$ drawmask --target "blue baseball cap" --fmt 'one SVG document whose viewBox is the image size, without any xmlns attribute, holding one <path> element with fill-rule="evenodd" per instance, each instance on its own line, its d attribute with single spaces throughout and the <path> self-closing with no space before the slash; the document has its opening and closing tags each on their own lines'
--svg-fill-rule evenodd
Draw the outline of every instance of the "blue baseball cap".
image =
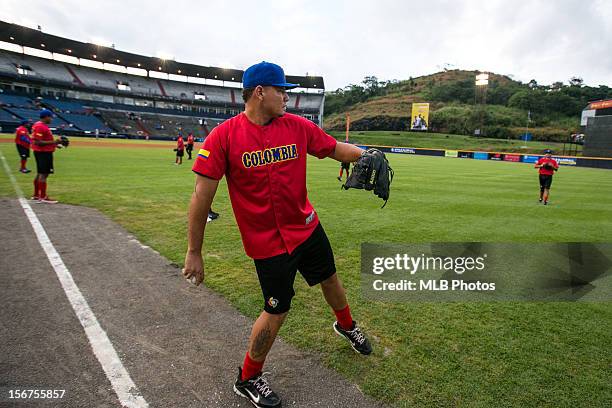
<svg viewBox="0 0 612 408">
<path fill-rule="evenodd" d="M 53 112 L 47 109 L 44 109 L 40 111 L 39 116 L 41 119 L 47 117 L 53 117 Z"/>
<path fill-rule="evenodd" d="M 264 61 L 251 66 L 244 71 L 243 76 L 243 88 L 247 89 L 249 88 L 253 88 L 260 85 L 263 86 L 271 86 L 282 87 L 288 89 L 296 88 L 300 84 L 287 83 L 283 69 L 278 65 Z"/>
<path fill-rule="evenodd" d="M 553 152 L 552 150 L 548 149 L 547 149 L 543 152 L 546 154 L 552 154 Z"/>
<path fill-rule="evenodd" d="M 25 119 L 20 121 L 20 125 L 24 126 L 29 124 L 30 122 L 30 120 L 29 119 Z"/>
</svg>

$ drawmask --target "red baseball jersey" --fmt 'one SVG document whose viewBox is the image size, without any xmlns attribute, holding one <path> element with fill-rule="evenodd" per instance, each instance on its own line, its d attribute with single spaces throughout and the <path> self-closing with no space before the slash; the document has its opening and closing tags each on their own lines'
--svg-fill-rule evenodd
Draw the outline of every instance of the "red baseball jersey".
<svg viewBox="0 0 612 408">
<path fill-rule="evenodd" d="M 559 165 L 558 165 L 557 161 L 551 158 L 542 157 L 536 162 L 536 166 L 541 165 L 543 165 L 547 163 L 553 167 L 554 169 L 558 169 Z M 554 170 L 552 168 L 540 167 L 539 170 L 539 174 L 546 175 L 552 175 L 554 174 Z"/>
<path fill-rule="evenodd" d="M 44 122 L 38 121 L 33 125 L 32 130 L 32 140 L 53 141 L 54 139 L 51 132 L 49 128 Z M 56 148 L 56 144 L 52 144 L 41 146 L 37 145 L 33 142 L 32 147 L 32 151 L 47 152 L 54 152 Z"/>
<path fill-rule="evenodd" d="M 179 150 L 183 150 L 184 148 L 184 141 L 182 137 L 183 136 L 179 136 L 177 140 L 177 149 Z"/>
<path fill-rule="evenodd" d="M 19 126 L 16 130 L 15 143 L 29 149 L 30 147 L 31 141 L 28 129 L 24 126 Z"/>
<path fill-rule="evenodd" d="M 189 134 L 187 140 L 187 144 L 189 144 L 193 145 L 194 143 L 194 139 L 193 135 Z"/>
<path fill-rule="evenodd" d="M 336 140 L 307 119 L 288 113 L 261 127 L 253 123 L 242 113 L 216 127 L 205 140 L 203 147 L 198 154 L 192 170 L 201 175 L 217 180 L 226 176 L 232 206 L 242 238 L 246 254 L 256 260 L 291 252 L 309 237 L 319 222 L 317 215 L 308 199 L 306 185 L 306 175 L 307 153 L 322 159 L 335 152 Z"/>
</svg>

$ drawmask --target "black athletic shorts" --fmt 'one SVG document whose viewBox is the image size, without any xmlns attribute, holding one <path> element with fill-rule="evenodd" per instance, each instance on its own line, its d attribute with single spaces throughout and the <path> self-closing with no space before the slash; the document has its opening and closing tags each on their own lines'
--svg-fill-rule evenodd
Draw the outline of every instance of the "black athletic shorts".
<svg viewBox="0 0 612 408">
<path fill-rule="evenodd" d="M 21 158 L 22 159 L 26 159 L 30 157 L 30 152 L 29 148 L 26 148 L 21 145 L 17 144 L 16 145 L 18 153 Z"/>
<path fill-rule="evenodd" d="M 341 168 L 347 170 L 347 172 L 350 168 L 350 163 L 348 162 L 342 162 L 341 164 Z"/>
<path fill-rule="evenodd" d="M 37 174 L 50 174 L 54 173 L 53 162 L 53 152 L 44 152 L 34 151 L 34 156 L 36 161 L 37 169 Z"/>
<path fill-rule="evenodd" d="M 184 155 L 184 150 L 182 149 L 177 149 L 176 152 L 176 156 L 179 157 L 183 157 Z"/>
<path fill-rule="evenodd" d="M 264 299 L 264 310 L 271 314 L 279 314 L 287 312 L 290 308 L 292 298 L 295 294 L 293 286 L 297 270 L 304 278 L 309 286 L 315 286 L 333 275 L 336 271 L 332 248 L 320 222 L 309 238 L 295 249 L 291 255 L 287 253 L 264 259 L 255 259 L 255 264 Z"/>
<path fill-rule="evenodd" d="M 550 189 L 552 182 L 553 176 L 551 175 L 545 175 L 541 174 L 539 175 L 540 187 L 543 189 Z"/>
<path fill-rule="evenodd" d="M 186 149 L 189 153 L 189 151 L 193 151 L 193 144 L 188 144 L 186 145 Z"/>
</svg>

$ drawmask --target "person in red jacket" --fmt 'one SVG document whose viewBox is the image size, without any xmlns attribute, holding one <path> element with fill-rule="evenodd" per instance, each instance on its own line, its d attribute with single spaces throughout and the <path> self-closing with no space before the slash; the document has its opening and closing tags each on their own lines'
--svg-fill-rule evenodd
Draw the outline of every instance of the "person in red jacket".
<svg viewBox="0 0 612 408">
<path fill-rule="evenodd" d="M 177 140 L 177 145 L 176 150 L 175 148 L 176 154 L 175 165 L 181 165 L 182 163 L 182 159 L 184 155 L 184 141 L 182 136 L 183 135 L 179 133 Z"/>
<path fill-rule="evenodd" d="M 308 119 L 285 112 L 289 101 L 287 90 L 299 86 L 287 82 L 282 68 L 275 64 L 263 62 L 247 68 L 243 75 L 243 98 L 245 102 L 245 111 L 215 127 L 196 156 L 192 169 L 196 174 L 195 189 L 190 202 L 187 250 L 183 275 L 197 286 L 205 279 L 202 250 L 207 214 L 216 192 L 220 179 L 225 176 L 232 205 L 246 254 L 253 259 L 262 292 L 263 310 L 253 325 L 248 350 L 233 387 L 235 393 L 250 400 L 257 407 L 281 407 L 281 399 L 271 388 L 262 372 L 264 362 L 289 311 L 294 293 L 294 280 L 298 271 L 310 286 L 320 285 L 325 299 L 335 315 L 332 330 L 347 341 L 356 352 L 368 356 L 372 351 L 371 344 L 361 329 L 352 318 L 345 291 L 337 275 L 332 248 L 317 214 L 308 198 L 306 184 L 306 164 L 308 154 L 321 159 L 329 157 L 341 162 L 355 162 L 361 157 L 363 150 L 355 146 L 337 141 Z"/>
<path fill-rule="evenodd" d="M 194 145 L 194 137 L 192 133 L 190 132 L 189 132 L 187 140 L 186 151 L 188 155 L 188 160 L 192 160 L 192 153 Z"/>
<path fill-rule="evenodd" d="M 539 170 L 540 194 L 539 202 L 543 202 L 545 206 L 547 205 L 554 172 L 558 171 L 559 165 L 557 161 L 552 158 L 552 151 L 547 149 L 545 152 L 545 156 L 540 158 L 536 163 L 534 167 Z"/>
<path fill-rule="evenodd" d="M 30 134 L 28 126 L 31 123 L 27 120 L 22 120 L 19 127 L 18 126 L 16 130 L 15 141 L 17 150 L 20 157 L 20 173 L 29 173 L 32 171 L 28 169 L 26 167 L 27 160 L 30 156 L 30 149 L 31 143 Z"/>
<path fill-rule="evenodd" d="M 53 153 L 57 147 L 61 148 L 61 144 L 60 139 L 55 140 L 48 126 L 52 122 L 53 113 L 47 109 L 43 109 L 40 113 L 40 120 L 33 125 L 32 130 L 32 148 L 37 166 L 37 175 L 34 181 L 34 194 L 32 199 L 45 203 L 55 204 L 57 201 L 49 198 L 47 194 L 47 180 L 49 175 L 54 173 L 53 158 Z"/>
</svg>

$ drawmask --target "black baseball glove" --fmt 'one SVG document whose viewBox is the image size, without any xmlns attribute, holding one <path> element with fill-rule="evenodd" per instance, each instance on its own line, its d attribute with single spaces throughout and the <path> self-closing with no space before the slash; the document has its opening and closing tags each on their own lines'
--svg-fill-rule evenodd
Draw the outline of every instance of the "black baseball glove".
<svg viewBox="0 0 612 408">
<path fill-rule="evenodd" d="M 341 187 L 347 189 L 351 188 L 364 189 L 368 191 L 373 190 L 375 195 L 386 201 L 381 208 L 385 207 L 390 194 L 390 187 L 394 173 L 384 153 L 377 149 L 371 148 L 364 152 L 353 167 L 352 171 L 345 184 Z"/>
<path fill-rule="evenodd" d="M 62 146 L 67 148 L 69 146 L 70 142 L 68 138 L 69 137 L 64 136 L 60 136 L 59 141 L 58 139 L 58 144 L 62 145 Z"/>
</svg>

